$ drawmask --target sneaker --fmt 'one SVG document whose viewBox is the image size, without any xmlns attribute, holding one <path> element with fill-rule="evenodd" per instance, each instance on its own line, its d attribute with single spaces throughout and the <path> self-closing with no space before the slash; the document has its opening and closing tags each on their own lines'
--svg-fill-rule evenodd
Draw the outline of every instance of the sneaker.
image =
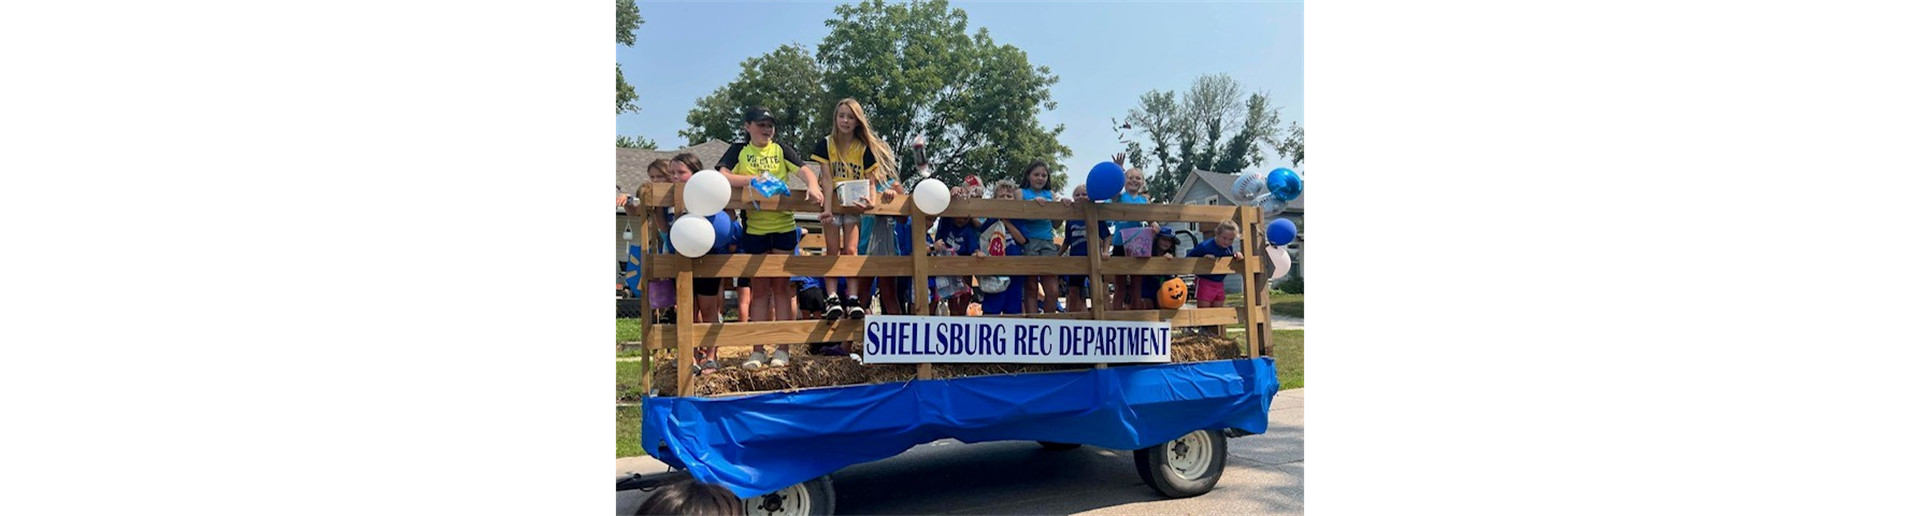
<svg viewBox="0 0 1920 516">
<path fill-rule="evenodd" d="M 719 368 L 719 366 L 715 360 L 709 359 L 699 365 L 699 374 L 704 375 L 716 373 Z"/>
<path fill-rule="evenodd" d="M 786 367 L 789 362 L 789 353 L 785 350 L 776 350 L 769 362 L 769 367 L 777 368 Z"/>
<path fill-rule="evenodd" d="M 824 319 L 828 321 L 833 321 L 841 318 L 844 312 L 840 296 L 835 295 L 826 299 L 826 310 L 824 314 Z"/>
<path fill-rule="evenodd" d="M 850 297 L 847 299 L 848 311 L 848 317 L 852 319 L 863 319 L 866 314 L 866 310 L 857 297 Z"/>
<path fill-rule="evenodd" d="M 760 369 L 767 358 L 766 354 L 762 351 L 754 351 L 746 361 L 742 363 L 742 367 L 747 370 L 751 371 Z"/>
</svg>

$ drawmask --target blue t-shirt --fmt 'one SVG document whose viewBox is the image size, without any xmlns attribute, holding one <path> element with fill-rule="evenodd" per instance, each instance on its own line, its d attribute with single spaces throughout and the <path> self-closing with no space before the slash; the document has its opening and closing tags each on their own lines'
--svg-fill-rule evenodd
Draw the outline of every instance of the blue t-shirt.
<svg viewBox="0 0 1920 516">
<path fill-rule="evenodd" d="M 1224 248 L 1218 244 L 1216 239 L 1207 239 L 1189 250 L 1185 256 L 1189 258 L 1204 257 L 1232 257 L 1234 253 L 1230 246 Z M 1199 275 L 1197 278 L 1215 282 L 1224 281 L 1225 275 L 1214 274 L 1216 275 Z"/>
<path fill-rule="evenodd" d="M 1142 193 L 1138 195 L 1124 192 L 1119 195 L 1118 203 L 1123 204 L 1148 204 L 1148 197 Z M 1138 221 L 1113 221 L 1114 226 L 1113 231 L 1117 233 L 1124 229 L 1145 227 L 1145 223 Z"/>
<path fill-rule="evenodd" d="M 1037 239 L 1044 241 L 1053 241 L 1054 221 L 1035 219 L 1020 221 L 1021 230 L 1029 240 Z M 1022 188 L 1021 193 L 1022 200 L 1044 199 L 1050 201 L 1055 199 L 1052 191 L 1028 189 Z"/>
<path fill-rule="evenodd" d="M 1087 234 L 1084 220 L 1071 220 L 1066 223 L 1065 230 L 1065 241 L 1069 243 L 1069 256 L 1085 256 L 1087 252 Z M 1101 222 L 1099 226 L 1099 238 L 1103 240 L 1110 239 L 1112 234 L 1107 223 Z"/>
<path fill-rule="evenodd" d="M 743 229 L 741 224 L 737 219 L 732 222 L 732 230 L 727 241 L 722 241 L 717 238 L 708 254 L 713 255 L 719 255 L 732 254 L 736 252 L 736 247 L 741 244 L 739 239 Z"/>
<path fill-rule="evenodd" d="M 941 218 L 936 221 L 935 234 L 935 240 L 943 242 L 959 256 L 969 256 L 979 249 L 979 228 L 972 224 L 970 220 L 964 224 L 952 222 L 952 218 Z"/>
</svg>

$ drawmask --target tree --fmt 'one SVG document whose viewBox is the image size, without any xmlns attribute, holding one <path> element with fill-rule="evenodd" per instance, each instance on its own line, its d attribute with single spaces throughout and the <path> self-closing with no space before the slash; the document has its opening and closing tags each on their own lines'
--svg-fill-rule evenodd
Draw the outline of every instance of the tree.
<svg viewBox="0 0 1920 516">
<path fill-rule="evenodd" d="M 690 127 L 679 132 L 692 145 L 711 139 L 741 143 L 747 139 L 742 128 L 744 111 L 749 106 L 765 106 L 778 120 L 774 140 L 804 153 L 811 150 L 812 141 L 829 131 L 831 102 L 818 81 L 820 76 L 818 68 L 806 49 L 796 44 L 786 44 L 770 53 L 742 61 L 740 73 L 734 81 L 697 100 L 686 119 Z"/>
<path fill-rule="evenodd" d="M 895 149 L 901 170 L 912 170 L 911 138 L 926 134 L 928 158 L 936 164 L 936 176 L 952 185 L 970 173 L 989 181 L 1014 176 L 1031 160 L 1041 159 L 1063 177 L 1057 164 L 1072 153 L 1057 141 L 1065 126 L 1041 127 L 1038 112 L 1056 108 L 1048 88 L 1059 81 L 1047 67 L 1031 65 L 1025 52 L 1014 46 L 995 44 L 984 28 L 968 35 L 965 12 L 938 0 L 891 4 L 871 0 L 834 8 L 838 18 L 824 21 L 829 30 L 810 60 L 801 46 L 789 44 L 767 55 L 747 60 L 735 81 L 698 100 L 687 117 L 690 128 L 679 133 L 694 144 L 707 138 L 740 141 L 740 111 L 748 105 L 763 105 L 776 112 L 782 122 L 777 141 L 807 147 L 831 130 L 832 112 L 839 98 L 855 98 L 861 103 L 877 136 Z"/>
<path fill-rule="evenodd" d="M 633 148 L 653 150 L 657 150 L 657 143 L 643 136 L 631 137 L 617 135 L 616 140 L 616 147 L 623 148 Z"/>
<path fill-rule="evenodd" d="M 1126 143 L 1131 163 L 1148 173 L 1148 191 L 1156 199 L 1169 199 L 1193 169 L 1233 174 L 1262 164 L 1262 148 L 1275 148 L 1283 157 L 1292 155 L 1297 164 L 1303 146 L 1283 139 L 1279 124 L 1279 107 L 1270 105 L 1268 94 L 1260 93 L 1247 94 L 1235 80 L 1223 73 L 1198 77 L 1187 91 L 1177 97 L 1174 91 L 1150 91 L 1142 95 L 1136 107 L 1130 110 L 1124 124 L 1115 128 Z M 1147 145 L 1127 140 L 1129 133 L 1144 136 Z M 1290 138 L 1304 136 L 1296 123 L 1288 133 Z"/>
<path fill-rule="evenodd" d="M 639 14 L 635 0 L 616 0 L 616 42 L 632 48 L 636 41 L 635 32 L 644 21 Z M 637 104 L 637 95 L 633 89 L 626 81 L 618 63 L 616 63 L 616 114 L 639 111 Z"/>
</svg>

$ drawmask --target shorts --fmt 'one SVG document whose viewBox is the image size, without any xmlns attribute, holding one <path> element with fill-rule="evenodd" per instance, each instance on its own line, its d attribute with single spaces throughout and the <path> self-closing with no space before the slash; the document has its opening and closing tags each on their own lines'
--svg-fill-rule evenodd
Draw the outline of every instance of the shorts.
<svg viewBox="0 0 1920 516">
<path fill-rule="evenodd" d="M 1031 239 L 1024 246 L 1024 252 L 1026 256 L 1035 256 L 1052 257 L 1061 255 L 1059 245 L 1051 240 Z"/>
<path fill-rule="evenodd" d="M 1025 297 L 1023 288 L 1024 276 L 1012 276 L 1011 283 L 1005 291 L 998 293 L 988 293 L 984 294 L 981 301 L 983 313 L 987 315 L 1006 314 L 1023 314 Z"/>
<path fill-rule="evenodd" d="M 1088 276 L 1082 275 L 1064 275 L 1062 277 L 1066 287 L 1069 288 L 1078 288 L 1085 289 L 1089 287 Z"/>
<path fill-rule="evenodd" d="M 799 292 L 797 296 L 798 306 L 802 311 L 817 312 L 824 312 L 826 307 L 824 298 L 823 289 L 817 288 L 808 288 Z"/>
<path fill-rule="evenodd" d="M 721 278 L 694 278 L 694 292 L 696 296 L 700 296 L 707 297 L 720 295 L 721 285 Z"/>
<path fill-rule="evenodd" d="M 1214 281 L 1203 279 L 1196 279 L 1196 300 L 1200 302 L 1223 302 L 1225 294 L 1224 289 L 1224 282 L 1220 281 Z"/>
<path fill-rule="evenodd" d="M 835 214 L 826 219 L 843 228 L 858 228 L 861 224 L 861 219 L 862 215 L 858 214 Z"/>
<path fill-rule="evenodd" d="M 764 235 L 745 234 L 740 237 L 741 247 L 744 254 L 767 254 L 777 250 L 783 254 L 790 254 L 797 246 L 797 237 L 795 232 L 788 231 Z"/>
</svg>

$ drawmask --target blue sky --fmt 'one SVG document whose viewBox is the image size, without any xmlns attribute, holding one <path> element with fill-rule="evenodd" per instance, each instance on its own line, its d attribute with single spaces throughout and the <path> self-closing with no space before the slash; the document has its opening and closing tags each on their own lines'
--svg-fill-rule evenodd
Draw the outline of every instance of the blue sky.
<svg viewBox="0 0 1920 516">
<path fill-rule="evenodd" d="M 1143 93 L 1153 89 L 1184 91 L 1197 76 L 1225 72 L 1240 82 L 1245 91 L 1266 91 L 1281 108 L 1282 125 L 1303 120 L 1303 2 L 1034 2 L 957 1 L 950 4 L 968 13 L 968 33 L 986 26 L 996 43 L 1015 45 L 1027 52 L 1031 64 L 1048 66 L 1061 80 L 1050 89 L 1058 109 L 1039 114 L 1042 125 L 1066 124 L 1061 140 L 1075 153 L 1064 162 L 1070 186 L 1079 184 L 1091 166 L 1122 149 L 1108 119 L 1123 117 Z M 784 43 L 798 43 L 811 50 L 827 32 L 823 22 L 833 16 L 833 7 L 846 2 L 702 2 L 640 1 L 639 10 L 646 23 L 638 30 L 635 47 L 616 46 L 616 58 L 639 96 L 640 112 L 618 115 L 616 134 L 651 138 L 667 149 L 687 143 L 675 133 L 687 127 L 685 117 L 696 99 L 735 79 L 741 60 L 767 53 Z M 749 18 L 759 27 L 781 27 L 777 30 L 744 31 L 734 28 Z M 1261 169 L 1282 165 L 1270 149 Z"/>
</svg>

